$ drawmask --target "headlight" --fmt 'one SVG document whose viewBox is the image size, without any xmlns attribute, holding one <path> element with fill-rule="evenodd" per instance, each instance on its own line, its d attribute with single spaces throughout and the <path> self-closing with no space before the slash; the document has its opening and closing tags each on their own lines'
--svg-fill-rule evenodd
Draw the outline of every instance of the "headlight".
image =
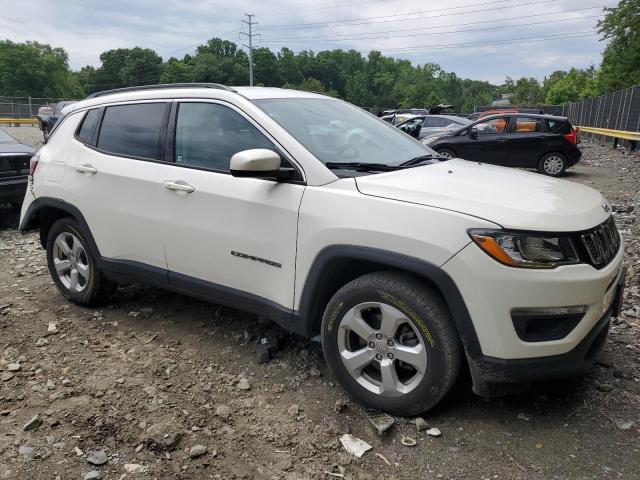
<svg viewBox="0 0 640 480">
<path fill-rule="evenodd" d="M 498 261 L 508 266 L 526 268 L 550 269 L 563 265 L 580 263 L 577 253 L 570 238 L 566 237 L 532 233 L 519 233 L 500 230 L 480 230 L 472 229 L 468 232 L 473 241 L 486 253 Z"/>
</svg>

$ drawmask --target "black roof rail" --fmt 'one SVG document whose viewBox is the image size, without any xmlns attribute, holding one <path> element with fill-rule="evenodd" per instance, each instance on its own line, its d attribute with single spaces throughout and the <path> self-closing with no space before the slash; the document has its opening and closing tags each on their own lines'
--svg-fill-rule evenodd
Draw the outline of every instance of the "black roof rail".
<svg viewBox="0 0 640 480">
<path fill-rule="evenodd" d="M 107 90 L 93 93 L 87 96 L 86 99 L 95 98 L 101 96 L 118 93 L 123 93 L 128 92 L 161 89 L 184 88 L 204 88 L 219 89 L 234 92 L 236 91 L 230 87 L 221 84 L 211 83 L 172 83 L 168 84 L 163 84 L 147 85 L 126 87 Z"/>
</svg>

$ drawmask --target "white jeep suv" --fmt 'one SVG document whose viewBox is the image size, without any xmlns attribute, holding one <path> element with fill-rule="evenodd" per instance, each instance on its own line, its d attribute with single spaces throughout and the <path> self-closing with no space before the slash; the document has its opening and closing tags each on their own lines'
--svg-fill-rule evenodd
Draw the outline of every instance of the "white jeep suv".
<svg viewBox="0 0 640 480">
<path fill-rule="evenodd" d="M 102 92 L 67 107 L 48 140 L 32 160 L 30 182 L 22 210 L 21 231 L 39 228 L 52 279 L 65 298 L 84 306 L 106 301 L 118 282 L 142 282 L 252 312 L 309 338 L 320 334 L 327 363 L 346 390 L 366 405 L 396 414 L 413 415 L 436 405 L 453 385 L 461 369 L 468 365 L 476 394 L 491 395 L 538 379 L 566 377 L 588 370 L 606 338 L 610 316 L 620 307 L 624 277 L 623 248 L 606 200 L 597 191 L 578 184 L 530 173 L 456 159 L 446 161 L 418 141 L 351 104 L 318 94 L 273 88 L 229 87 L 212 84 L 175 84 Z"/>
</svg>

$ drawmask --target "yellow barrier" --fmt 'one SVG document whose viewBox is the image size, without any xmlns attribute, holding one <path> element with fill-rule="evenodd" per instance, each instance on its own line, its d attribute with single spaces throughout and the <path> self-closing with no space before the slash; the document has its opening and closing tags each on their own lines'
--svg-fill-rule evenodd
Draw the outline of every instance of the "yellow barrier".
<svg viewBox="0 0 640 480">
<path fill-rule="evenodd" d="M 38 122 L 36 118 L 18 118 L 0 117 L 0 124 L 21 125 L 38 125 Z"/>
<path fill-rule="evenodd" d="M 636 132 L 616 130 L 610 129 L 590 127 L 585 127 L 581 126 L 577 128 L 579 128 L 580 132 L 591 133 L 615 138 L 620 139 L 628 140 L 634 142 L 640 141 L 640 132 Z"/>
</svg>

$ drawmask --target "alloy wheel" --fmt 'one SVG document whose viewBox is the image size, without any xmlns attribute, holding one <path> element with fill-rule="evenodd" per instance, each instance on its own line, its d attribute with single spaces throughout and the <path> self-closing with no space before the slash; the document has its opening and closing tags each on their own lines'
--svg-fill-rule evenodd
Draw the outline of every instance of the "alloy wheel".
<svg viewBox="0 0 640 480">
<path fill-rule="evenodd" d="M 393 306 L 379 302 L 366 302 L 357 305 L 347 311 L 341 320 L 338 335 L 338 348 L 343 365 L 352 377 L 362 386 L 371 392 L 383 396 L 395 397 L 405 395 L 417 387 L 425 376 L 427 368 L 427 351 L 422 337 L 413 323 L 399 310 Z"/>
<path fill-rule="evenodd" d="M 55 270 L 58 278 L 64 287 L 71 291 L 78 293 L 83 291 L 87 286 L 90 275 L 90 267 L 86 251 L 80 239 L 74 234 L 67 232 L 62 232 L 56 238 L 53 247 L 53 261 Z"/>
</svg>

